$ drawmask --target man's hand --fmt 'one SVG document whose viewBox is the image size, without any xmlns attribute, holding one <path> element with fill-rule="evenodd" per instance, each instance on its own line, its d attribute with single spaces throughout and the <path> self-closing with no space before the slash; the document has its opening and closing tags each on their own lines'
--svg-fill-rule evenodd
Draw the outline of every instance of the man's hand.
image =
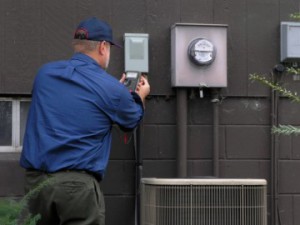
<svg viewBox="0 0 300 225">
<path fill-rule="evenodd" d="M 150 91 L 150 86 L 147 78 L 145 74 L 144 76 L 143 73 L 141 76 L 138 84 L 135 91 L 140 97 L 144 105 L 145 105 L 145 98 L 149 95 Z M 124 82 L 126 78 L 126 74 L 124 73 L 123 72 L 122 76 L 119 81 L 120 83 L 124 83 Z"/>
<path fill-rule="evenodd" d="M 124 82 L 126 78 L 125 72 L 124 74 L 123 72 L 121 79 L 119 81 L 120 83 L 124 83 Z"/>
<path fill-rule="evenodd" d="M 136 92 L 141 98 L 144 104 L 145 107 L 145 98 L 149 95 L 150 91 L 150 86 L 148 82 L 148 80 L 143 74 L 140 79 L 138 86 L 137 84 Z"/>
</svg>

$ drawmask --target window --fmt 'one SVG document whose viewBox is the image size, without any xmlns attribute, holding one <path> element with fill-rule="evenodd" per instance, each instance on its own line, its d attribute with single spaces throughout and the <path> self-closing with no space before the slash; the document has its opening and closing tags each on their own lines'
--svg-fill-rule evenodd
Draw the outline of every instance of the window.
<svg viewBox="0 0 300 225">
<path fill-rule="evenodd" d="M 21 151 L 25 129 L 28 111 L 29 111 L 30 102 L 30 98 L 0 98 L 0 152 L 14 152 Z"/>
</svg>

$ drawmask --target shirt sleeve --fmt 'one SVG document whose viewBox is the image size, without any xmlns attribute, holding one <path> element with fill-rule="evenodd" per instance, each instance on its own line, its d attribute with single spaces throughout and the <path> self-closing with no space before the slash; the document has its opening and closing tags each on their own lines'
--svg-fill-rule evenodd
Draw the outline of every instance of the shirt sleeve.
<svg viewBox="0 0 300 225">
<path fill-rule="evenodd" d="M 143 103 L 139 95 L 134 92 L 129 92 L 126 88 L 125 91 L 121 94 L 120 99 L 119 107 L 117 109 L 115 120 L 114 122 L 119 125 L 120 128 L 124 131 L 130 131 L 134 129 L 139 123 L 143 117 L 144 113 L 144 110 Z"/>
</svg>

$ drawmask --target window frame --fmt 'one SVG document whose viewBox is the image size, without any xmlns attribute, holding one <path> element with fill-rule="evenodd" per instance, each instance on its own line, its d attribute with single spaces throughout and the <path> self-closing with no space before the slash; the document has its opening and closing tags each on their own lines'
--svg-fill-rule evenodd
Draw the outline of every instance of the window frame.
<svg viewBox="0 0 300 225">
<path fill-rule="evenodd" d="M 11 144 L 13 145 L 1 146 L 0 147 L 0 153 L 7 152 L 21 152 L 22 150 L 22 144 L 24 143 L 20 143 L 21 141 L 21 102 L 31 102 L 31 98 L 27 97 L 18 97 L 20 98 L 12 97 L 0 97 L 0 101 L 8 101 L 12 102 L 12 130 L 11 139 L 12 137 Z M 26 120 L 25 123 L 26 125 Z"/>
</svg>

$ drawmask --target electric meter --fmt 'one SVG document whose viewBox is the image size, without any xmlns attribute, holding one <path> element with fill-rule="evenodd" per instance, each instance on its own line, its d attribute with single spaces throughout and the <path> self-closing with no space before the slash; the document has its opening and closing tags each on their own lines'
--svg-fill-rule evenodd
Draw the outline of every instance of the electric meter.
<svg viewBox="0 0 300 225">
<path fill-rule="evenodd" d="M 188 48 L 188 54 L 192 62 L 193 62 L 197 65 L 204 66 L 202 65 L 207 65 L 211 64 L 214 60 L 216 55 L 216 50 L 214 45 L 213 44 L 213 43 L 206 39 L 202 38 L 197 38 L 191 42 Z"/>
<path fill-rule="evenodd" d="M 171 28 L 171 83 L 172 87 L 195 87 L 199 88 L 199 86 L 210 88 L 220 88 L 227 87 L 227 31 L 228 25 L 223 24 L 206 24 L 184 23 L 176 23 Z"/>
</svg>

